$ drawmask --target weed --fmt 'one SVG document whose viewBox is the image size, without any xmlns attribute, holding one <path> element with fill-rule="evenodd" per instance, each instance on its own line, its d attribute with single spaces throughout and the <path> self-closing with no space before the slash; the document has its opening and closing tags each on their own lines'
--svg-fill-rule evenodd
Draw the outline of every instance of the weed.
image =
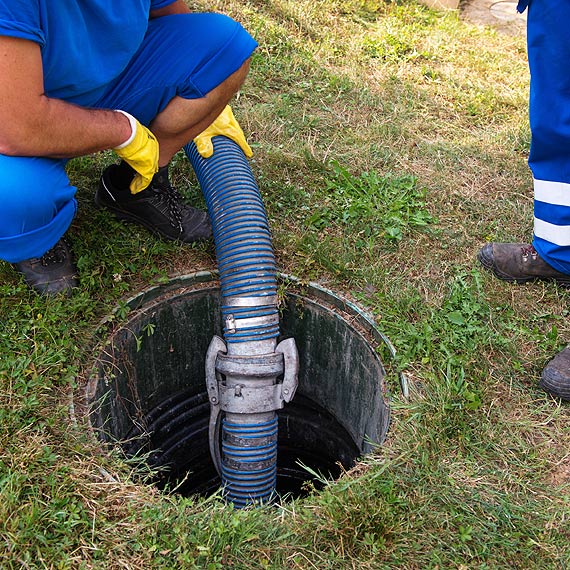
<svg viewBox="0 0 570 570">
<path fill-rule="evenodd" d="M 399 241 L 408 229 L 424 228 L 435 220 L 426 209 L 425 190 L 417 187 L 417 179 L 413 176 L 396 176 L 390 175 L 380 176 L 376 171 L 364 172 L 359 177 L 354 176 L 345 168 L 333 161 L 332 165 L 334 177 L 326 181 L 327 196 L 322 209 L 309 217 L 308 224 L 320 230 L 335 221 L 346 226 L 350 233 L 360 227 L 359 235 L 365 238 L 382 236 L 386 241 Z"/>
</svg>

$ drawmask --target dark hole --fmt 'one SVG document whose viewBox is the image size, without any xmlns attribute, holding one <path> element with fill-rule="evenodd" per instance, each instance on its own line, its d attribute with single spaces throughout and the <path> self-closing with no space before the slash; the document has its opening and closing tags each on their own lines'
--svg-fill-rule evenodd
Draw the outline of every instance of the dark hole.
<svg viewBox="0 0 570 570">
<path fill-rule="evenodd" d="M 128 457 L 144 457 L 146 465 L 153 471 L 153 483 L 162 490 L 173 490 L 183 496 L 197 495 L 208 496 L 220 488 L 220 480 L 210 455 L 208 436 L 208 428 L 210 409 L 206 392 L 194 394 L 186 390 L 169 398 L 148 413 L 142 421 L 144 428 L 133 428 L 122 447 Z M 305 496 L 311 488 L 322 489 L 322 479 L 337 479 L 343 470 L 351 467 L 361 453 L 348 433 L 331 414 L 309 398 L 297 393 L 294 400 L 278 413 L 279 425 L 277 471 L 277 492 L 280 496 L 296 498 Z"/>
</svg>

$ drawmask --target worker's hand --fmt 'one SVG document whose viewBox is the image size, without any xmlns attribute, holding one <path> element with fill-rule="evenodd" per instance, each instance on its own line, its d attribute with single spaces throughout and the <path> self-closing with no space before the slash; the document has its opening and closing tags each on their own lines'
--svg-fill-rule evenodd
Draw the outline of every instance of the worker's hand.
<svg viewBox="0 0 570 570">
<path fill-rule="evenodd" d="M 214 136 L 221 135 L 228 137 L 238 144 L 246 156 L 250 159 L 253 153 L 245 138 L 243 131 L 234 116 L 231 108 L 228 104 L 215 121 L 204 131 L 194 139 L 198 153 L 204 158 L 210 157 L 213 153 L 213 148 L 212 139 Z"/>
<path fill-rule="evenodd" d="M 131 115 L 123 111 L 118 111 L 126 115 L 131 124 L 132 133 L 128 140 L 119 146 L 113 149 L 117 155 L 130 165 L 137 172 L 130 185 L 130 190 L 133 195 L 147 188 L 150 184 L 154 175 L 158 170 L 159 144 L 154 134 Z"/>
</svg>

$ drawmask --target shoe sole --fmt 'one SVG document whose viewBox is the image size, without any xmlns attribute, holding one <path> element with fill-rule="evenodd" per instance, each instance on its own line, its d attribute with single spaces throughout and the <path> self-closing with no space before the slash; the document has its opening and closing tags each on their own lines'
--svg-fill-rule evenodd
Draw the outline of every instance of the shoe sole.
<svg viewBox="0 0 570 570">
<path fill-rule="evenodd" d="M 570 400 L 570 387 L 568 383 L 562 379 L 558 379 L 552 375 L 543 375 L 538 384 L 541 389 L 555 397 L 566 401 Z"/>
</svg>

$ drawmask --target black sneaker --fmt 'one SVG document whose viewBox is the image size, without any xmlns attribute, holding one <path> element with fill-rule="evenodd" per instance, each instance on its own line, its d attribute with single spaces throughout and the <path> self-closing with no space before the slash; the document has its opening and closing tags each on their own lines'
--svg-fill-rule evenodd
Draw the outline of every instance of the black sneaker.
<svg viewBox="0 0 570 570">
<path fill-rule="evenodd" d="M 69 294 L 71 289 L 78 286 L 77 275 L 77 270 L 74 264 L 71 251 L 63 238 L 57 242 L 55 246 L 39 258 L 34 258 L 19 262 L 14 264 L 15 268 L 24 275 L 26 282 L 39 293 L 47 295 L 54 295 L 58 293 L 64 293 Z"/>
<path fill-rule="evenodd" d="M 134 171 L 127 163 L 109 166 L 104 172 L 94 199 L 97 206 L 106 208 L 112 211 L 118 219 L 134 222 L 144 226 L 154 234 L 170 240 L 176 240 L 189 243 L 212 236 L 211 227 L 207 213 L 187 205 L 180 194 L 171 186 L 168 176 L 168 166 L 162 167 L 155 175 L 149 187 L 133 196 L 128 188 L 134 175 Z"/>
</svg>

